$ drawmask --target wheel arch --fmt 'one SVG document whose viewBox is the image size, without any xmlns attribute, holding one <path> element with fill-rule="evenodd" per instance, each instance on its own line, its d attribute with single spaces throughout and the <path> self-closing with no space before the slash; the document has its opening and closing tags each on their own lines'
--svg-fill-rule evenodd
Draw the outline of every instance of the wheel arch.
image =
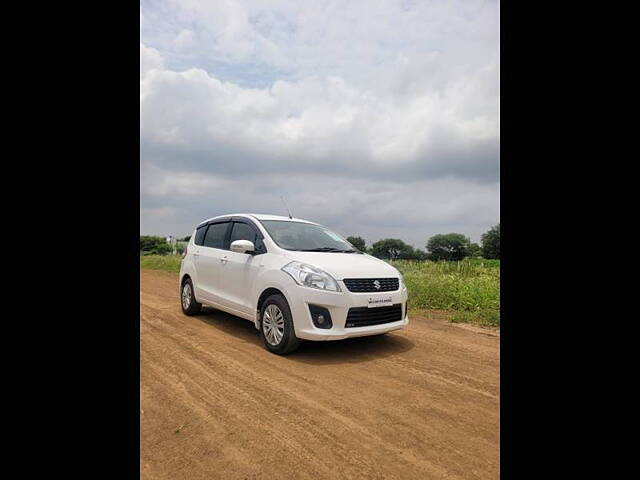
<svg viewBox="0 0 640 480">
<path fill-rule="evenodd" d="M 269 296 L 276 294 L 283 296 L 289 304 L 287 297 L 283 291 L 276 287 L 271 286 L 264 289 L 259 296 L 257 301 L 256 308 L 256 312 L 259 317 L 259 315 L 261 310 L 264 303 Z"/>
<path fill-rule="evenodd" d="M 195 283 L 193 277 L 190 272 L 186 271 L 187 272 L 182 272 L 180 277 L 179 286 L 180 296 L 182 291 L 182 290 L 186 281 L 190 279 L 192 287 L 194 298 L 198 301 Z"/>
<path fill-rule="evenodd" d="M 265 286 L 262 291 L 258 297 L 256 304 L 256 316 L 255 325 L 256 329 L 259 329 L 259 322 L 260 312 L 265 300 L 271 295 L 278 294 L 282 296 L 285 300 L 291 309 L 291 300 L 289 296 L 284 289 L 276 285 L 270 284 L 272 285 Z"/>
</svg>

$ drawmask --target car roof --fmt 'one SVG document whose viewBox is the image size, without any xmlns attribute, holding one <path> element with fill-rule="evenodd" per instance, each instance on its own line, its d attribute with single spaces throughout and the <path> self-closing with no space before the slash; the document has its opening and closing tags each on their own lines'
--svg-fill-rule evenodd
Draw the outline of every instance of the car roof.
<svg viewBox="0 0 640 480">
<path fill-rule="evenodd" d="M 287 221 L 292 222 L 297 222 L 315 224 L 315 223 L 303 219 L 295 218 L 290 218 L 286 216 L 273 215 L 269 214 L 238 213 L 230 214 L 222 215 L 210 218 L 199 223 L 198 226 L 202 225 L 209 222 L 219 219 L 229 219 L 232 217 L 239 217 L 252 218 L 260 221 L 265 220 Z"/>
</svg>

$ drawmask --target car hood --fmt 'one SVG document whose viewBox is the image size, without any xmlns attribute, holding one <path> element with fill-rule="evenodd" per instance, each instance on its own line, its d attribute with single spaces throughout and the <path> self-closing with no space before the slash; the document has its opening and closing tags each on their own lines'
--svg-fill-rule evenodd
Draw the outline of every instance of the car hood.
<svg viewBox="0 0 640 480">
<path fill-rule="evenodd" d="M 289 251 L 286 256 L 290 259 L 313 265 L 322 269 L 329 273 L 337 280 L 342 280 L 345 278 L 370 278 L 399 277 L 397 270 L 386 262 L 366 254 L 318 252 L 297 252 Z"/>
</svg>

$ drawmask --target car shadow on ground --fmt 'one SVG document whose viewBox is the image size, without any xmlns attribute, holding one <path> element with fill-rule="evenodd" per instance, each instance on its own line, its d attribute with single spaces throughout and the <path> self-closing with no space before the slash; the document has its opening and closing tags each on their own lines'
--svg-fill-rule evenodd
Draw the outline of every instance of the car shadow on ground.
<svg viewBox="0 0 640 480">
<path fill-rule="evenodd" d="M 360 337 L 342 340 L 313 342 L 309 341 L 303 341 L 298 350 L 283 357 L 290 361 L 306 363 L 317 365 L 330 364 L 358 363 L 370 361 L 406 352 L 414 348 L 414 343 L 405 336 L 392 332 L 382 335 Z M 259 333 L 251 322 L 236 316 L 206 306 L 196 318 L 201 321 L 238 339 L 246 342 L 255 344 L 259 349 L 264 349 Z"/>
</svg>

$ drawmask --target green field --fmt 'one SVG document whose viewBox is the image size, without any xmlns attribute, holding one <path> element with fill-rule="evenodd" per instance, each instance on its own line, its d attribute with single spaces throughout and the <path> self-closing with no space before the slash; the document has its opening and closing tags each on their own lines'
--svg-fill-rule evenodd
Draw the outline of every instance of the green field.
<svg viewBox="0 0 640 480">
<path fill-rule="evenodd" d="M 181 264 L 181 255 L 145 255 L 140 257 L 140 267 L 143 268 L 157 270 L 162 270 L 172 272 L 179 273 Z"/>
<path fill-rule="evenodd" d="M 403 260 L 389 262 L 402 272 L 409 292 L 409 309 L 415 311 L 437 309 L 453 312 L 450 318 L 452 322 L 463 322 L 494 326 L 500 326 L 500 261 L 475 259 L 456 262 L 409 261 Z"/>
<path fill-rule="evenodd" d="M 500 326 L 500 261 L 474 259 L 457 262 L 441 262 L 400 260 L 388 262 L 402 272 L 409 291 L 409 310 L 417 313 L 428 310 L 445 310 L 451 312 L 450 320 L 454 322 L 474 323 L 483 325 Z M 181 256 L 177 255 L 147 255 L 140 257 L 140 267 L 179 273 Z"/>
</svg>

